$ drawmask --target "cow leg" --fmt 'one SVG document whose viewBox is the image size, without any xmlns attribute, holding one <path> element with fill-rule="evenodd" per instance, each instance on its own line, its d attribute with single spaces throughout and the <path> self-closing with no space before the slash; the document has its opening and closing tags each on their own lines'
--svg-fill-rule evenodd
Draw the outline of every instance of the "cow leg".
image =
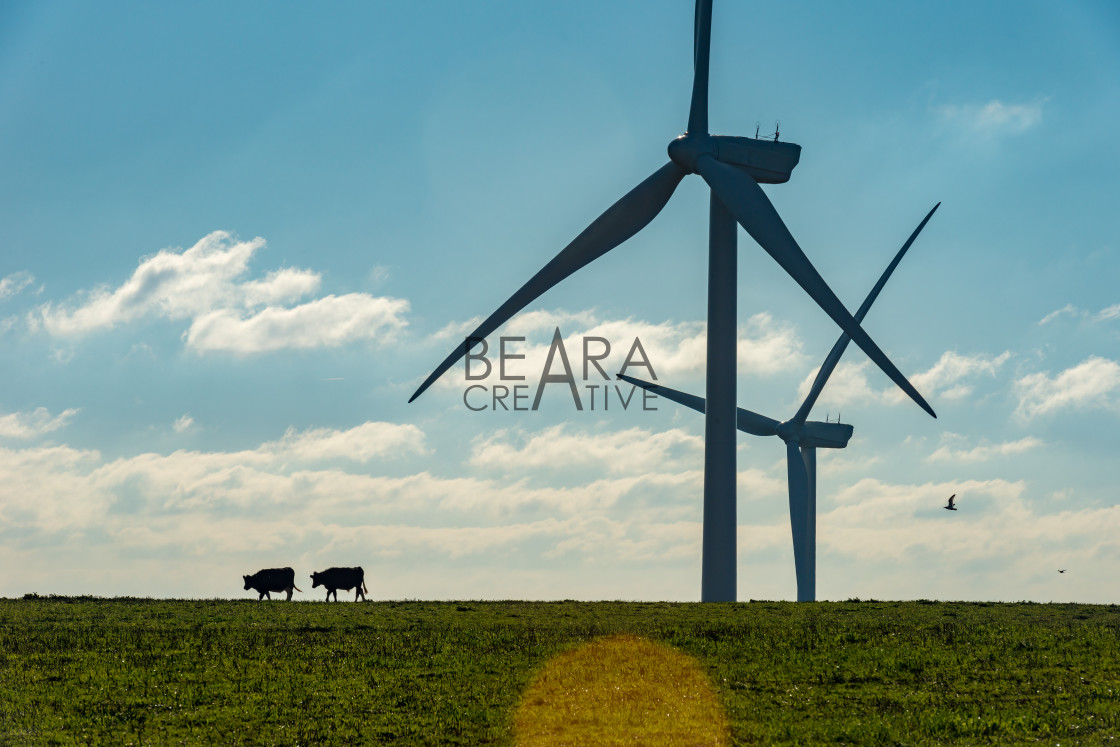
<svg viewBox="0 0 1120 747">
<path fill-rule="evenodd" d="M 360 595 L 364 601 L 364 595 L 362 591 L 360 586 L 355 588 L 355 602 L 359 601 L 359 597 Z"/>
<path fill-rule="evenodd" d="M 258 601 L 260 601 L 264 599 L 268 592 L 264 591 L 260 591 L 259 594 Z"/>
<path fill-rule="evenodd" d="M 288 587 L 285 591 L 286 591 L 286 601 L 290 602 L 293 594 L 293 590 L 292 587 Z"/>
</svg>

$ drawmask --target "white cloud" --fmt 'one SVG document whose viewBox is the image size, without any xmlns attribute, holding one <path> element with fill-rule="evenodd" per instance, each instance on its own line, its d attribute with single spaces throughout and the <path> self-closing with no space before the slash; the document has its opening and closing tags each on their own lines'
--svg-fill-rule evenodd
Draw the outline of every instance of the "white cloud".
<svg viewBox="0 0 1120 747">
<path fill-rule="evenodd" d="M 756 468 L 739 469 L 737 476 L 737 496 L 739 501 L 750 500 L 754 501 L 788 496 L 788 484 L 785 472 L 785 462 L 783 458 L 780 463 L 781 467 L 781 477 L 775 477 L 768 474 L 764 471 Z M 698 485 L 702 486 L 702 481 Z"/>
<path fill-rule="evenodd" d="M 971 448 L 953 448 L 953 444 L 959 444 L 965 440 L 961 435 L 948 433 L 943 436 L 941 446 L 931 454 L 926 457 L 927 461 L 948 461 L 972 463 L 977 462 L 985 462 L 997 457 L 1020 454 L 1043 445 L 1043 441 L 1034 437 L 1027 437 L 1014 441 L 995 444 L 983 443 Z"/>
<path fill-rule="evenodd" d="M 588 328 L 599 322 L 593 311 L 587 310 L 575 312 L 556 310 L 539 309 L 518 314 L 499 330 L 503 334 L 509 336 L 546 337 L 550 339 L 555 328 L 560 327 L 563 334 L 567 333 L 566 328 Z"/>
<path fill-rule="evenodd" d="M 239 289 L 243 296 L 243 303 L 249 307 L 291 302 L 316 292 L 319 288 L 321 280 L 319 274 L 312 271 L 294 268 L 285 268 L 269 273 L 264 279 L 251 281 L 242 284 Z"/>
<path fill-rule="evenodd" d="M 425 472 L 396 477 L 350 472 L 325 463 L 341 458 L 357 462 L 423 452 L 423 432 L 410 425 L 367 423 L 345 432 L 322 429 L 287 433 L 283 438 L 243 452 L 177 451 L 166 455 L 147 453 L 106 461 L 96 452 L 57 447 L 16 450 L 0 448 L 0 522 L 41 547 L 40 534 L 60 540 L 90 534 L 111 537 L 118 549 L 153 548 L 165 555 L 259 552 L 309 541 L 328 549 L 350 537 L 377 538 L 362 551 L 380 553 L 405 545 L 451 557 L 538 538 L 544 528 L 551 539 L 537 550 L 554 554 L 566 552 L 562 540 L 585 535 L 589 528 L 615 526 L 607 534 L 631 533 L 637 525 L 683 522 L 682 510 L 694 520 L 697 509 L 692 491 L 699 482 L 699 472 L 626 475 L 567 488 L 529 487 L 522 481 L 437 477 Z M 601 512 L 626 500 L 626 514 L 641 515 L 618 522 Z M 658 495 L 676 499 L 659 505 Z"/>
<path fill-rule="evenodd" d="M 261 451 L 276 455 L 310 462 L 342 458 L 364 463 L 376 458 L 409 454 L 427 454 L 424 432 L 412 424 L 401 425 L 383 422 L 367 422 L 348 430 L 342 431 L 324 428 L 312 429 L 300 432 L 290 428 L 280 441 L 264 443 L 261 447 Z"/>
<path fill-rule="evenodd" d="M 182 433 L 188 430 L 193 426 L 194 422 L 193 418 L 188 414 L 184 414 L 174 422 L 173 429 L 178 433 Z"/>
<path fill-rule="evenodd" d="M 57 415 L 51 415 L 46 408 L 40 407 L 29 413 L 12 413 L 0 416 L 0 437 L 16 439 L 31 439 L 59 429 L 67 425 L 71 418 L 78 413 L 79 409 L 67 409 Z"/>
<path fill-rule="evenodd" d="M 222 309 L 203 314 L 194 320 L 185 335 L 187 347 L 201 353 L 218 351 L 244 354 L 266 352 L 284 349 L 304 349 L 339 346 L 353 341 L 375 339 L 387 341 L 408 323 L 402 317 L 409 307 L 407 301 L 355 293 L 338 296 L 331 295 L 291 308 L 268 307 L 256 313 L 245 315 L 235 309 Z"/>
<path fill-rule="evenodd" d="M 337 529 L 331 528 L 332 540 L 325 550 L 335 552 L 375 547 L 378 555 L 391 557 L 395 556 L 437 553 L 450 559 L 457 559 L 466 556 L 498 551 L 522 542 L 567 536 L 572 533 L 572 525 L 577 523 L 573 518 L 565 521 L 548 518 L 537 521 L 501 525 L 453 527 L 426 527 L 406 525 L 376 525 Z"/>
<path fill-rule="evenodd" d="M 1120 364 L 1108 359 L 1093 356 L 1051 378 L 1049 372 L 1039 372 L 1026 375 L 1014 381 L 1014 391 L 1020 401 L 1014 414 L 1022 419 L 1028 420 L 1037 416 L 1068 409 L 1076 410 L 1099 408 L 1115 410 L 1117 406 L 1116 392 L 1120 389 Z"/>
<path fill-rule="evenodd" d="M 99 452 L 58 446 L 0 450 L 0 525 L 10 531 L 0 550 L 0 562 L 34 570 L 0 582 L 0 595 L 25 592 L 173 594 L 208 597 L 241 595 L 238 573 L 272 565 L 293 565 L 301 575 L 330 564 L 365 564 L 375 596 L 442 598 L 692 598 L 699 580 L 702 472 L 636 458 L 629 469 L 559 488 L 553 470 L 524 471 L 493 478 L 437 476 L 428 472 L 387 475 L 399 461 L 368 467 L 378 459 L 425 453 L 424 434 L 412 425 L 365 423 L 351 429 L 290 431 L 281 438 L 238 452 L 181 451 L 106 459 Z M 1120 508 L 1068 508 L 1060 513 L 1044 513 L 1051 501 L 1028 502 L 1026 483 L 992 479 L 900 486 L 866 479 L 821 490 L 818 529 L 822 597 L 878 594 L 895 574 L 907 577 L 893 595 L 962 598 L 959 586 L 941 587 L 940 574 L 954 575 L 993 563 L 1006 570 L 986 582 L 976 572 L 966 593 L 1047 599 L 1048 589 L 1024 584 L 1022 566 L 1074 567 L 1087 576 L 1111 570 Z M 754 591 L 789 598 L 793 581 L 784 474 L 776 458 L 773 468 L 740 470 L 740 562 L 743 599 Z M 515 458 L 533 458 L 530 444 L 548 432 L 505 438 Z M 687 437 L 674 445 L 658 442 L 652 450 L 673 462 L 674 448 L 698 456 Z M 592 433 L 588 444 L 626 451 L 609 433 Z M 950 492 L 958 493 L 960 512 L 940 510 Z M 131 574 L 139 560 L 161 573 Z"/>
<path fill-rule="evenodd" d="M 1029 104 L 1006 104 L 998 100 L 992 100 L 979 109 L 975 117 L 975 125 L 980 128 L 995 129 L 1005 129 L 1013 131 L 1021 131 L 1032 127 L 1041 120 L 1043 105 L 1047 99 L 1041 99 Z"/>
<path fill-rule="evenodd" d="M 962 355 L 954 351 L 946 351 L 930 369 L 908 376 L 909 381 L 928 399 L 962 399 L 972 395 L 978 379 L 985 377 L 994 378 L 1011 356 L 1010 351 L 994 356 L 984 354 Z M 837 366 L 822 393 L 819 403 L 832 407 L 871 402 L 895 404 L 909 401 L 908 397 L 892 384 L 880 389 L 872 388 L 868 371 L 878 372 L 872 363 L 865 360 L 859 363 L 842 363 Z M 799 396 L 803 398 L 808 394 L 819 368 L 811 372 L 799 385 Z"/>
<path fill-rule="evenodd" d="M 498 336 L 521 336 L 550 339 L 554 328 L 559 327 L 566 337 L 570 329 L 591 326 L 598 322 L 594 312 L 589 310 L 574 312 L 562 310 L 550 310 L 538 309 L 531 311 L 518 313 L 486 341 L 489 345 L 492 338 L 496 347 Z M 431 336 L 432 340 L 439 341 L 450 340 L 455 343 L 460 343 L 484 321 L 484 317 L 476 316 L 462 322 L 450 322 Z"/>
<path fill-rule="evenodd" d="M 1120 304 L 1111 305 L 1094 314 L 1068 303 L 1067 305 L 1048 314 L 1039 321 L 1038 325 L 1045 325 L 1063 316 L 1086 319 L 1092 322 L 1105 322 L 1120 318 Z"/>
<path fill-rule="evenodd" d="M 34 281 L 34 277 L 31 273 L 24 271 L 19 271 L 0 279 L 0 302 L 12 297 L 19 293 Z"/>
<path fill-rule="evenodd" d="M 596 434 L 570 431 L 563 424 L 529 435 L 501 431 L 489 437 L 477 439 L 469 461 L 473 466 L 511 471 L 537 470 L 564 471 L 583 466 L 594 466 L 596 470 L 617 473 L 631 473 L 678 470 L 682 468 L 682 456 L 695 466 L 704 447 L 702 439 L 678 429 L 655 433 L 638 428 Z"/>
<path fill-rule="evenodd" d="M 1095 317 L 1096 320 L 1101 321 L 1106 321 L 1118 318 L 1120 318 L 1120 304 L 1116 304 L 1101 310 Z"/>
<path fill-rule="evenodd" d="M 697 521 L 642 522 L 637 531 L 633 522 L 608 520 L 597 518 L 592 520 L 570 519 L 553 547 L 545 556 L 554 558 L 573 553 L 579 557 L 612 556 L 621 562 L 662 564 L 668 561 L 693 559 L 701 555 L 702 525 Z"/>
<path fill-rule="evenodd" d="M 109 328 L 149 315 L 172 319 L 186 319 L 214 309 L 245 302 L 244 290 L 234 281 L 246 272 L 252 256 L 266 244 L 260 237 L 248 241 L 236 241 L 226 232 L 216 231 L 203 238 L 188 250 L 181 252 L 165 249 L 152 256 L 143 258 L 131 277 L 116 289 L 101 287 L 89 292 L 74 306 L 54 306 L 49 302 L 38 309 L 37 320 L 53 336 L 72 336 Z"/>
<path fill-rule="evenodd" d="M 968 382 L 982 376 L 995 377 L 1004 363 L 1012 356 L 1009 350 L 995 357 L 983 354 L 961 355 L 953 351 L 946 351 L 930 369 L 909 377 L 912 384 L 920 391 L 950 399 L 959 399 L 972 394 L 973 386 Z M 897 401 L 903 401 L 905 396 L 901 391 L 894 391 L 893 395 Z"/>
<path fill-rule="evenodd" d="M 423 431 L 412 425 L 368 422 L 347 430 L 315 429 L 301 432 L 290 430 L 279 441 L 267 442 L 254 449 L 232 452 L 175 451 L 170 454 L 143 453 L 105 461 L 98 452 L 56 447 L 0 450 L 0 524 L 22 529 L 27 537 L 39 532 L 84 532 L 176 521 L 176 515 L 191 514 L 196 518 L 187 522 L 196 544 L 205 541 L 205 533 L 216 520 L 285 507 L 289 515 L 308 521 L 321 509 L 330 514 L 340 506 L 361 507 L 375 515 L 407 507 L 415 481 L 368 477 L 321 465 L 329 459 L 360 463 L 425 452 Z M 378 505 L 377 496 L 390 498 L 389 505 Z"/>
<path fill-rule="evenodd" d="M 225 231 L 214 231 L 185 251 L 166 249 L 142 259 L 130 278 L 117 288 L 101 287 L 80 295 L 72 304 L 44 304 L 27 316 L 32 329 L 42 329 L 56 337 L 75 337 L 150 317 L 191 321 L 184 338 L 188 346 L 199 352 L 220 351 L 246 353 L 338 346 L 355 340 L 386 339 L 406 325 L 407 301 L 358 293 L 314 299 L 304 303 L 296 303 L 320 290 L 321 275 L 308 269 L 286 268 L 272 271 L 260 279 L 245 279 L 251 261 L 266 244 L 263 238 L 239 241 Z"/>
<path fill-rule="evenodd" d="M 882 393 L 872 389 L 867 377 L 868 370 L 871 365 L 867 360 L 859 363 L 840 362 L 833 371 L 820 395 L 816 408 L 823 406 L 835 408 L 850 404 L 879 401 L 882 397 Z M 811 389 L 820 368 L 819 365 L 807 375 L 798 386 L 798 398 L 803 401 Z"/>
<path fill-rule="evenodd" d="M 1031 128 L 1041 121 L 1043 108 L 1049 97 L 1041 97 L 1028 104 L 1008 104 L 996 99 L 981 105 L 949 105 L 940 107 L 941 116 L 952 124 L 965 127 L 975 133 L 992 135 L 1003 133 L 1019 133 Z"/>
<path fill-rule="evenodd" d="M 1063 316 L 1077 317 L 1083 315 L 1082 311 L 1072 304 L 1067 304 L 1061 308 L 1049 313 L 1038 322 L 1039 325 L 1045 325 Z"/>
<path fill-rule="evenodd" d="M 478 327 L 485 318 L 477 316 L 462 322 L 450 322 L 429 337 L 433 341 L 440 342 L 449 340 L 455 343 L 461 343 L 465 337 Z"/>
<path fill-rule="evenodd" d="M 861 456 L 846 453 L 847 449 L 843 450 L 829 449 L 819 449 L 817 452 L 818 470 L 827 470 L 829 474 L 842 471 L 849 472 L 857 471 L 861 473 L 870 472 L 872 467 L 877 467 L 885 462 L 883 457 L 874 454 Z M 853 439 L 848 448 L 856 446 L 857 442 Z"/>
<path fill-rule="evenodd" d="M 740 370 L 762 374 L 772 374 L 796 369 L 804 365 L 808 358 L 801 352 L 802 345 L 793 327 L 784 323 L 776 322 L 769 313 L 759 313 L 751 316 L 744 328 L 739 329 L 738 356 Z"/>
<path fill-rule="evenodd" d="M 1069 552 L 1071 548 L 1086 558 L 1102 546 L 1111 544 L 1120 526 L 1120 506 L 1045 513 L 1026 500 L 1027 484 L 996 479 L 913 485 L 893 485 L 867 478 L 837 493 L 837 507 L 818 516 L 818 542 L 833 552 L 870 563 L 899 563 L 911 568 L 918 550 L 937 554 L 944 561 L 934 570 L 943 574 L 968 563 L 983 560 L 999 561 L 1001 568 L 1014 568 L 1020 561 L 1031 562 L 1035 556 Z M 957 494 L 958 513 L 940 510 L 951 493 Z"/>
<path fill-rule="evenodd" d="M 369 280 L 376 285 L 378 285 L 386 281 L 390 276 L 390 268 L 383 265 L 374 265 L 369 272 Z"/>
</svg>

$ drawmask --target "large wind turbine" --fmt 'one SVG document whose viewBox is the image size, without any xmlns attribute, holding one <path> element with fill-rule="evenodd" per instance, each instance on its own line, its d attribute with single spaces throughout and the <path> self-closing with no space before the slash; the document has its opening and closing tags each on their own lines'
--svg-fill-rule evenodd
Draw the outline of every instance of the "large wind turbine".
<svg viewBox="0 0 1120 747">
<path fill-rule="evenodd" d="M 793 417 L 784 422 L 741 408 L 736 409 L 738 430 L 757 436 L 777 436 L 786 443 L 788 493 L 797 586 L 797 601 L 815 601 L 816 537 L 816 448 L 845 448 L 853 432 L 852 425 L 806 420 L 850 341 L 846 333 L 840 336 L 818 371 L 808 394 Z M 862 321 L 899 263 L 941 203 L 937 203 L 929 212 L 909 237 L 882 274 L 854 316 L 857 321 Z M 700 397 L 624 375 L 620 378 L 701 413 L 705 413 L 705 400 Z"/>
<path fill-rule="evenodd" d="M 660 212 L 686 174 L 699 174 L 711 188 L 710 212 L 705 471 L 701 600 L 706 601 L 733 601 L 736 597 L 735 415 L 736 319 L 736 221 L 809 295 L 894 382 L 932 416 L 933 410 L 850 314 L 803 253 L 758 183 L 784 183 L 799 160 L 801 146 L 734 136 L 714 136 L 708 133 L 708 78 L 712 0 L 697 0 L 694 23 L 694 79 L 687 131 L 667 146 L 670 161 L 611 206 L 493 313 L 428 376 L 408 401 L 413 401 L 468 352 L 477 341 L 488 336 L 520 310 L 559 282 L 636 234 Z"/>
</svg>

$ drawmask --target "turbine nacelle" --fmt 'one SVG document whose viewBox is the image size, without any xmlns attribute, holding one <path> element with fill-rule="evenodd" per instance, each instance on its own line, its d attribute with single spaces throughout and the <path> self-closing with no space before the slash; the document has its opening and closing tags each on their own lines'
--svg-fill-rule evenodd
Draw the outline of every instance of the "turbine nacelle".
<svg viewBox="0 0 1120 747">
<path fill-rule="evenodd" d="M 801 146 L 793 143 L 734 136 L 697 134 L 686 133 L 671 141 L 667 149 L 670 159 L 686 173 L 699 173 L 697 166 L 699 160 L 706 155 L 746 173 L 757 183 L 776 184 L 788 181 L 792 171 L 799 161 Z"/>
<path fill-rule="evenodd" d="M 778 425 L 775 434 L 785 442 L 794 442 L 805 448 L 845 448 L 854 432 L 853 426 L 848 424 L 811 421 L 801 423 L 791 420 Z"/>
</svg>

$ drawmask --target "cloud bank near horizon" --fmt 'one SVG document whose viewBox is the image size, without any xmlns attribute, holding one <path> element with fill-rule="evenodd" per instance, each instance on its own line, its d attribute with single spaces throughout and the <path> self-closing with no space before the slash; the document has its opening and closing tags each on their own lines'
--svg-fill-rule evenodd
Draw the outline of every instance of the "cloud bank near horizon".
<svg viewBox="0 0 1120 747">
<path fill-rule="evenodd" d="M 410 578 L 417 567 L 445 566 L 450 578 L 491 574 L 490 594 L 476 588 L 474 596 L 508 597 L 516 592 L 502 581 L 509 566 L 550 574 L 566 568 L 573 578 L 591 561 L 618 570 L 615 597 L 624 597 L 622 581 L 638 574 L 689 577 L 700 555 L 701 445 L 698 436 L 682 431 L 579 429 L 555 425 L 536 431 L 507 431 L 478 438 L 466 456 L 466 473 L 449 464 L 443 474 L 407 466 L 430 452 L 426 434 L 414 425 L 370 421 L 348 429 L 290 429 L 278 438 L 241 451 L 179 451 L 106 459 L 99 452 L 52 444 L 0 449 L 0 479 L 8 488 L 0 502 L 0 523 L 6 540 L 0 558 L 14 564 L 38 557 L 34 579 L 80 579 L 82 584 L 134 561 L 169 569 L 186 564 L 196 576 L 187 587 L 212 596 L 232 567 L 249 572 L 276 562 L 312 566 L 345 562 L 373 564 L 380 578 Z M 908 568 L 916 557 L 937 556 L 945 570 L 967 575 L 975 566 L 1027 567 L 990 585 L 983 575 L 968 577 L 971 596 L 1000 595 L 1008 588 L 1031 588 L 1045 563 L 1099 568 L 1102 554 L 1118 555 L 1112 539 L 1120 528 L 1120 506 L 1054 507 L 1025 482 L 994 479 L 898 484 L 856 474 L 821 495 L 818 536 L 822 569 L 885 563 Z M 743 570 L 791 563 L 784 466 L 776 458 L 768 467 L 740 469 L 740 563 Z M 966 462 L 995 461 L 1036 447 L 1028 442 L 958 450 L 949 456 Z M 556 460 L 576 446 L 590 454 L 582 470 L 555 481 Z M 758 598 L 790 597 L 783 577 L 761 580 L 743 580 Z M 939 509 L 949 492 L 957 492 L 970 521 L 947 521 Z M 410 587 L 411 597 L 447 595 L 441 580 Z M 664 589 L 662 598 L 691 599 L 695 580 Z M 159 587 L 135 581 L 132 593 L 159 594 Z M 1 593 L 19 594 L 15 579 L 4 579 Z M 68 582 L 62 593 L 91 593 Z M 402 587 L 387 580 L 379 596 Z M 79 547 L 83 560 L 77 573 L 72 568 Z M 535 598 L 553 598 L 547 588 L 538 588 Z M 825 587 L 821 596 L 850 593 Z"/>
</svg>

